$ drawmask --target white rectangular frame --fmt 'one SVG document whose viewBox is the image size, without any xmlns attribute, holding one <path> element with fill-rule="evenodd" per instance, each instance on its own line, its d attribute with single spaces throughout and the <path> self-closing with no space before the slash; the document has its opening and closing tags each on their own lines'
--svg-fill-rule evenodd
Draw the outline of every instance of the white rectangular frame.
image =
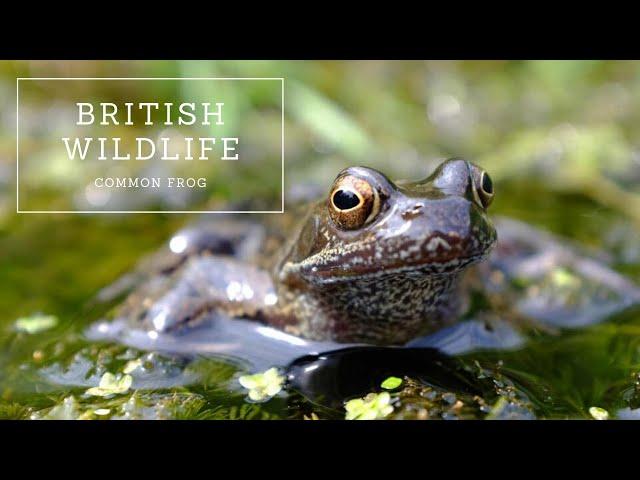
<svg viewBox="0 0 640 480">
<path fill-rule="evenodd" d="M 33 213 L 40 214 L 44 213 L 65 214 L 125 214 L 158 213 L 174 214 L 197 213 L 247 214 L 256 213 L 284 213 L 284 77 L 185 77 L 181 78 L 169 77 L 16 77 L 16 213 Z M 99 210 L 65 210 L 61 211 L 45 210 L 20 210 L 19 205 L 19 91 L 20 81 L 41 80 L 47 81 L 66 80 L 79 80 L 120 81 L 125 80 L 142 81 L 165 80 L 194 81 L 281 81 L 281 210 L 255 211 L 203 210 L 188 211 L 176 210 L 117 210 L 113 211 Z"/>
</svg>

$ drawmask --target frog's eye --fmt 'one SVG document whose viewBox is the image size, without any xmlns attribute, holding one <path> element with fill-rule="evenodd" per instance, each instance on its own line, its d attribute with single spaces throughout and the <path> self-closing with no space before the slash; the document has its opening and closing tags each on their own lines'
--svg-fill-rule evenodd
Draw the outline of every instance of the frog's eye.
<svg viewBox="0 0 640 480">
<path fill-rule="evenodd" d="M 490 205 L 493 199 L 494 195 L 493 183 L 489 175 L 486 171 L 483 171 L 480 180 L 480 184 L 477 189 L 478 196 L 481 202 L 483 207 L 486 208 Z"/>
<path fill-rule="evenodd" d="M 368 182 L 355 176 L 347 175 L 336 180 L 329 196 L 328 207 L 330 216 L 335 223 L 340 227 L 346 229 L 357 229 L 370 222 L 375 218 L 380 209 L 380 202 L 377 190 L 371 186 Z"/>
</svg>

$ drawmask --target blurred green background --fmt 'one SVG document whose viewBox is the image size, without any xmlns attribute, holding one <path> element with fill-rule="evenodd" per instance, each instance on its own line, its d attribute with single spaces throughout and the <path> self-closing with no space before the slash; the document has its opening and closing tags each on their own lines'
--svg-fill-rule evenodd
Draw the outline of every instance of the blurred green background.
<svg viewBox="0 0 640 480">
<path fill-rule="evenodd" d="M 67 311 L 132 264 L 140 254 L 158 244 L 174 228 L 188 219 L 160 215 L 92 216 L 15 215 L 15 77 L 285 77 L 285 189 L 294 193 L 301 184 L 326 188 L 341 168 L 359 163 L 379 168 L 393 178 L 418 178 L 426 176 L 444 157 L 461 156 L 483 165 L 497 182 L 498 193 L 492 210 L 525 219 L 594 245 L 603 244 L 603 222 L 610 222 L 609 212 L 614 212 L 616 229 L 635 228 L 640 224 L 640 62 L 585 61 L 444 61 L 422 62 L 388 61 L 150 61 L 146 62 L 92 61 L 34 61 L 26 62 L 0 62 L 0 226 L 1 285 L 0 310 L 11 316 L 62 307 Z M 226 188 L 227 178 L 218 176 L 206 198 L 191 199 L 195 204 L 219 205 L 257 188 Z M 622 264 L 637 261 L 637 243 L 614 238 L 606 247 L 620 250 Z M 28 113 L 46 128 L 54 128 L 55 110 L 44 97 L 41 108 Z M 259 108 L 266 103 L 259 83 L 252 83 L 252 90 L 237 108 Z M 270 205 L 279 201 L 279 189 L 261 190 L 259 199 Z M 264 172 L 250 166 L 243 180 L 259 184 Z M 248 135 L 257 134 L 249 124 L 231 126 Z M 278 142 L 278 135 L 263 134 L 264 142 Z M 57 182 L 55 174 L 43 175 L 42 182 Z M 82 192 L 85 185 L 70 183 L 67 187 Z M 573 209 L 565 206 L 572 202 L 582 205 Z M 56 206 L 56 197 L 45 199 Z M 106 96 L 111 83 L 104 82 Z"/>
<path fill-rule="evenodd" d="M 464 157 L 485 167 L 496 183 L 496 197 L 490 211 L 516 217 L 610 253 L 618 270 L 640 282 L 640 62 L 622 61 L 141 61 L 1 61 L 0 66 L 0 298 L 0 328 L 11 325 L 17 317 L 43 312 L 58 315 L 64 323 L 89 321 L 78 316 L 79 308 L 101 288 L 132 267 L 141 255 L 156 248 L 170 233 L 191 219 L 182 216 L 157 214 L 125 215 L 19 215 L 15 214 L 15 78 L 22 77 L 285 77 L 285 176 L 287 196 L 284 209 L 296 200 L 296 188 L 315 185 L 326 190 L 339 170 L 350 165 L 366 165 L 378 168 L 393 178 L 424 178 L 444 157 Z M 230 190 L 222 176 L 204 198 L 188 199 L 195 206 L 224 204 L 244 189 L 239 185 Z M 237 108 L 269 108 L 258 83 Z M 29 113 L 47 129 L 56 121 L 50 105 L 43 99 L 41 109 L 35 108 Z M 260 191 L 260 204 L 279 206 L 279 190 L 266 188 Z M 258 133 L 249 121 L 232 126 L 249 135 Z M 244 182 L 261 182 L 258 173 L 248 167 Z M 46 201 L 54 205 L 59 200 L 43 188 Z M 0 377 L 8 357 L 8 353 L 0 352 Z M 264 141 L 279 141 L 277 136 L 264 134 Z M 85 186 L 69 183 L 68 188 L 82 190 Z"/>
</svg>

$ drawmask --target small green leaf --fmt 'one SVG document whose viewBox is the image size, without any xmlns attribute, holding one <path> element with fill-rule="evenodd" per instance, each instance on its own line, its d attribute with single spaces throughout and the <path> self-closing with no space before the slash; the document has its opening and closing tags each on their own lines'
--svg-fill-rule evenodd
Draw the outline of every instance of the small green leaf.
<svg viewBox="0 0 640 480">
<path fill-rule="evenodd" d="M 142 362 L 143 363 L 141 359 L 134 359 L 136 360 L 132 360 L 128 361 L 123 370 L 124 375 L 125 374 L 129 374 L 131 373 L 138 368 L 142 366 Z"/>
<path fill-rule="evenodd" d="M 381 419 L 393 412 L 394 408 L 391 404 L 391 395 L 387 392 L 383 392 L 379 394 L 371 393 L 363 398 L 357 398 L 346 402 L 345 407 L 346 413 L 345 420 L 370 420 Z"/>
<path fill-rule="evenodd" d="M 386 379 L 381 383 L 381 387 L 384 389 L 391 390 L 398 388 L 402 383 L 402 379 L 398 377 L 391 376 Z"/>
<path fill-rule="evenodd" d="M 569 288 L 571 287 L 576 288 L 580 286 L 580 282 L 579 278 L 564 268 L 559 267 L 552 271 L 551 280 L 555 286 L 561 288 L 565 287 Z"/>
<path fill-rule="evenodd" d="M 134 379 L 130 375 L 126 374 L 120 377 L 117 377 L 110 372 L 106 372 L 101 379 L 98 387 L 89 388 L 86 392 L 88 395 L 104 397 L 112 395 L 126 393 L 130 388 Z"/>
<path fill-rule="evenodd" d="M 15 325 L 16 330 L 30 334 L 35 334 L 47 330 L 56 326 L 58 322 L 58 317 L 51 315 L 33 315 L 28 317 L 22 317 L 16 320 L 14 325 Z"/>
<path fill-rule="evenodd" d="M 32 415 L 31 419 L 54 420 L 75 420 L 78 416 L 79 411 L 77 402 L 73 396 L 65 397 L 61 403 L 48 410 L 45 414 L 39 413 Z"/>
<path fill-rule="evenodd" d="M 609 417 L 609 412 L 606 410 L 602 408 L 593 406 L 594 407 L 589 408 L 589 412 L 594 419 L 599 420 L 607 420 Z"/>
<path fill-rule="evenodd" d="M 285 377 L 280 375 L 277 368 L 272 368 L 264 372 L 251 375 L 247 375 L 239 377 L 239 382 L 245 389 L 249 390 L 248 395 L 249 399 L 254 402 L 263 402 L 268 400 L 279 393 L 283 387 L 285 381 Z"/>
<path fill-rule="evenodd" d="M 498 400 L 492 407 L 490 411 L 485 418 L 487 420 L 494 420 L 499 419 L 504 410 L 508 407 L 509 403 L 508 399 L 502 396 Z"/>
</svg>

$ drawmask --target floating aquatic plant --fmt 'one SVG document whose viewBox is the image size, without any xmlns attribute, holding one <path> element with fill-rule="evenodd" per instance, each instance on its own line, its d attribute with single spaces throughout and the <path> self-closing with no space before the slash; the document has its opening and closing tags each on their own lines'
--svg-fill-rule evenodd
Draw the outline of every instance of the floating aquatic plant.
<svg viewBox="0 0 640 480">
<path fill-rule="evenodd" d="M 142 359 L 134 359 L 136 360 L 132 360 L 128 361 L 123 370 L 124 375 L 125 374 L 129 374 L 131 373 L 138 368 L 142 366 L 143 362 L 142 363 Z"/>
<path fill-rule="evenodd" d="M 398 377 L 391 376 L 386 379 L 381 383 L 381 387 L 384 389 L 389 390 L 393 390 L 399 387 L 402 383 L 402 379 Z"/>
<path fill-rule="evenodd" d="M 263 402 L 268 400 L 279 393 L 284 385 L 285 377 L 279 374 L 278 369 L 274 367 L 269 369 L 264 372 L 251 375 L 247 375 L 239 377 L 239 383 L 245 388 L 249 390 L 249 399 L 255 402 Z"/>
<path fill-rule="evenodd" d="M 580 286 L 580 279 L 575 275 L 566 269 L 559 267 L 553 270 L 551 279 L 554 286 L 561 288 L 565 287 L 568 288 L 576 288 Z"/>
<path fill-rule="evenodd" d="M 593 406 L 589 408 L 589 412 L 592 417 L 596 420 L 605 420 L 609 419 L 609 412 L 606 410 L 602 408 Z"/>
<path fill-rule="evenodd" d="M 78 418 L 79 408 L 77 402 L 73 396 L 70 396 L 63 399 L 63 401 L 59 404 L 50 409 L 43 415 L 39 413 L 34 413 L 31 417 L 32 420 L 36 420 L 40 419 L 47 420 L 73 420 Z"/>
<path fill-rule="evenodd" d="M 116 377 L 113 373 L 107 372 L 102 377 L 98 387 L 89 388 L 86 392 L 88 395 L 104 397 L 112 395 L 121 394 L 127 392 L 131 386 L 133 380 L 131 375 L 125 374 L 126 375 Z"/>
<path fill-rule="evenodd" d="M 363 398 L 359 398 L 348 401 L 345 405 L 346 413 L 345 419 L 350 420 L 370 420 L 381 419 L 393 412 L 394 408 L 391 404 L 391 396 L 387 391 L 380 393 L 371 393 Z"/>
<path fill-rule="evenodd" d="M 503 396 L 500 396 L 494 405 L 493 405 L 484 420 L 495 420 L 500 419 L 507 409 L 509 405 L 509 400 Z"/>
<path fill-rule="evenodd" d="M 28 317 L 21 317 L 16 320 L 14 325 L 16 330 L 30 334 L 36 334 L 54 327 L 58 324 L 58 317 L 51 315 L 33 315 Z"/>
</svg>

